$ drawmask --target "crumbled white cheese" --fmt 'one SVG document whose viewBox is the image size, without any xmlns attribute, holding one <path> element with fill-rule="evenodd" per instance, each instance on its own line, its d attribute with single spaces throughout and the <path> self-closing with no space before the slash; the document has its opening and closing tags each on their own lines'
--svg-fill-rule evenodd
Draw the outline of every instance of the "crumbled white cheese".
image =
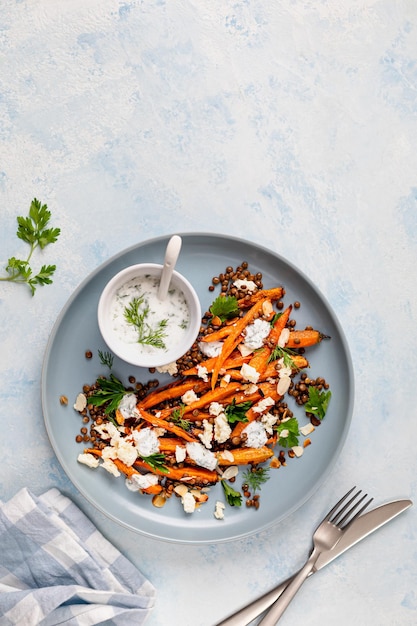
<svg viewBox="0 0 417 626">
<path fill-rule="evenodd" d="M 256 393 L 258 389 L 258 387 L 256 384 L 252 383 L 245 387 L 244 392 L 245 395 L 250 395 Z"/>
<path fill-rule="evenodd" d="M 196 501 L 193 495 L 188 491 L 181 497 L 181 500 L 184 510 L 185 513 L 192 513 L 195 511 L 196 505 Z"/>
<path fill-rule="evenodd" d="M 141 489 L 146 489 L 151 486 L 158 484 L 158 476 L 149 472 L 150 473 L 142 474 L 138 473 L 134 474 L 129 478 L 127 478 L 125 482 L 125 486 L 131 491 L 137 491 Z"/>
<path fill-rule="evenodd" d="M 215 416 L 216 416 L 224 412 L 224 406 L 220 403 L 216 402 L 212 402 L 209 406 L 209 414 Z"/>
<path fill-rule="evenodd" d="M 197 365 L 197 376 L 201 378 L 203 381 L 207 382 L 208 380 L 208 371 L 206 367 L 201 365 Z"/>
<path fill-rule="evenodd" d="M 214 424 L 214 436 L 215 440 L 219 443 L 223 443 L 228 440 L 231 433 L 231 428 L 228 423 L 227 416 L 223 413 L 221 413 L 215 417 Z"/>
<path fill-rule="evenodd" d="M 272 428 L 276 423 L 278 421 L 279 417 L 278 415 L 274 415 L 268 412 L 261 416 L 261 422 L 263 425 L 268 434 L 273 434 L 273 428 Z"/>
<path fill-rule="evenodd" d="M 226 387 L 230 381 L 231 379 L 231 375 L 229 374 L 227 374 L 223 376 L 220 382 L 220 387 Z"/>
<path fill-rule="evenodd" d="M 210 470 L 214 470 L 217 464 L 217 458 L 211 451 L 204 447 L 201 443 L 195 442 L 187 442 L 186 446 L 187 452 L 189 457 L 193 460 L 200 466 Z"/>
<path fill-rule="evenodd" d="M 299 430 L 302 435 L 306 436 L 310 434 L 315 430 L 314 426 L 310 423 L 309 423 L 304 426 L 300 427 Z"/>
<path fill-rule="evenodd" d="M 213 429 L 213 425 L 209 420 L 205 419 L 204 419 L 202 423 L 204 431 L 198 435 L 200 439 L 206 448 L 210 449 L 212 447 Z"/>
<path fill-rule="evenodd" d="M 289 430 L 287 429 L 283 429 L 280 433 L 280 438 L 287 438 L 289 435 Z"/>
<path fill-rule="evenodd" d="M 225 505 L 224 503 L 220 501 L 216 501 L 214 513 L 214 517 L 219 520 L 223 520 L 224 519 L 224 515 Z"/>
<path fill-rule="evenodd" d="M 264 427 L 260 422 L 256 421 L 252 421 L 245 427 L 243 431 L 247 436 L 245 443 L 245 447 L 258 448 L 263 447 L 266 443 L 268 438 L 266 431 Z"/>
<path fill-rule="evenodd" d="M 177 445 L 175 449 L 175 453 L 176 461 L 177 463 L 181 463 L 185 460 L 186 456 L 186 448 L 183 446 L 179 446 Z"/>
<path fill-rule="evenodd" d="M 164 366 L 160 366 L 156 368 L 159 373 L 168 373 L 169 375 L 174 376 L 178 371 L 178 366 L 176 361 L 174 361 Z"/>
<path fill-rule="evenodd" d="M 255 282 L 250 280 L 242 279 L 237 279 L 237 280 L 233 282 L 233 284 L 236 288 L 240 290 L 244 290 L 249 293 L 251 293 L 257 290 L 257 286 Z"/>
<path fill-rule="evenodd" d="M 244 363 L 241 368 L 240 372 L 244 380 L 246 380 L 252 383 L 257 383 L 260 375 L 255 368 L 245 363 Z"/>
<path fill-rule="evenodd" d="M 292 449 L 296 457 L 301 457 L 304 451 L 304 448 L 301 446 L 293 446 Z"/>
<path fill-rule="evenodd" d="M 284 363 L 284 359 L 280 358 L 277 363 L 278 375 L 281 376 L 290 376 L 292 372 L 292 371 L 291 367 L 285 365 Z"/>
<path fill-rule="evenodd" d="M 263 413 L 269 408 L 275 404 L 275 401 L 270 397 L 265 397 L 252 407 L 253 412 L 256 413 Z"/>
<path fill-rule="evenodd" d="M 101 425 L 94 425 L 94 429 L 98 432 L 102 439 L 110 439 L 114 438 L 116 439 L 120 437 L 120 433 L 114 424 L 110 422 L 108 422 Z"/>
<path fill-rule="evenodd" d="M 84 393 L 79 393 L 73 406 L 74 409 L 79 412 L 83 411 L 86 408 L 87 404 L 87 399 Z"/>
<path fill-rule="evenodd" d="M 117 458 L 128 466 L 132 466 L 137 459 L 138 453 L 136 447 L 131 443 L 122 438 L 118 439 L 113 446 Z"/>
<path fill-rule="evenodd" d="M 281 332 L 278 341 L 278 345 L 279 347 L 284 348 L 288 341 L 290 332 L 288 328 L 284 328 Z"/>
<path fill-rule="evenodd" d="M 253 350 L 257 349 L 262 347 L 271 330 L 271 326 L 269 322 L 258 318 L 251 324 L 246 327 L 245 334 L 244 344 L 249 348 Z"/>
<path fill-rule="evenodd" d="M 91 468 L 95 468 L 98 467 L 99 463 L 99 459 L 93 455 L 89 453 L 80 453 L 77 458 L 78 462 L 82 464 L 86 465 Z"/>
<path fill-rule="evenodd" d="M 190 405 L 197 400 L 198 400 L 198 397 L 193 389 L 189 389 L 191 390 L 186 391 L 181 397 L 183 404 Z"/>
<path fill-rule="evenodd" d="M 201 353 L 210 358 L 214 357 L 219 355 L 221 351 L 223 346 L 223 342 L 219 341 L 213 341 L 211 342 L 199 342 L 198 347 Z"/>
<path fill-rule="evenodd" d="M 125 419 L 131 417 L 138 417 L 139 413 L 136 407 L 138 401 L 136 396 L 134 393 L 130 393 L 124 395 L 118 406 L 118 408 L 122 415 Z"/>
<path fill-rule="evenodd" d="M 150 428 L 144 428 L 142 429 L 133 431 L 132 436 L 139 454 L 142 457 L 147 457 L 159 452 L 159 441 L 157 436 L 155 432 Z"/>
<path fill-rule="evenodd" d="M 107 471 L 116 477 L 120 477 L 120 473 L 117 467 L 114 462 L 110 459 L 106 459 L 101 465 L 100 467 L 104 468 Z"/>
</svg>

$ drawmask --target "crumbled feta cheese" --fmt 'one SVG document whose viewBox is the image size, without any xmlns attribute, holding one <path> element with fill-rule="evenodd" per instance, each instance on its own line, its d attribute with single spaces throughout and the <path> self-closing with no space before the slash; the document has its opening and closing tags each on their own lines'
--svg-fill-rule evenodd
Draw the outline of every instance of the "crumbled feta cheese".
<svg viewBox="0 0 417 626">
<path fill-rule="evenodd" d="M 84 393 L 79 393 L 73 406 L 74 409 L 79 412 L 83 411 L 86 408 L 87 404 L 87 399 Z"/>
<path fill-rule="evenodd" d="M 186 447 L 189 457 L 193 460 L 200 466 L 210 470 L 214 470 L 217 464 L 217 459 L 215 455 L 201 444 L 197 442 L 187 442 Z"/>
<path fill-rule="evenodd" d="M 227 386 L 231 379 L 231 375 L 229 374 L 227 374 L 223 376 L 220 382 L 220 387 L 224 388 L 225 387 Z"/>
<path fill-rule="evenodd" d="M 177 361 L 175 361 L 163 366 L 160 366 L 156 368 L 159 373 L 167 373 L 172 376 L 174 376 L 178 371 L 178 366 L 176 362 Z"/>
<path fill-rule="evenodd" d="M 212 342 L 199 342 L 198 345 L 200 352 L 209 358 L 214 357 L 219 355 L 221 351 L 223 346 L 223 342 L 219 341 L 214 341 Z"/>
<path fill-rule="evenodd" d="M 101 425 L 94 425 L 94 429 L 98 432 L 102 439 L 112 439 L 112 438 L 116 439 L 120 437 L 120 433 L 114 424 L 110 422 L 108 422 Z"/>
<path fill-rule="evenodd" d="M 278 415 L 274 415 L 268 412 L 261 416 L 261 422 L 268 434 L 273 434 L 273 428 L 272 428 L 276 423 L 278 421 L 279 417 Z"/>
<path fill-rule="evenodd" d="M 258 318 L 251 324 L 246 327 L 245 334 L 244 344 L 253 350 L 257 349 L 262 347 L 271 330 L 271 326 L 269 322 Z"/>
<path fill-rule="evenodd" d="M 204 419 L 202 423 L 204 431 L 198 435 L 200 439 L 204 445 L 208 449 L 212 447 L 213 429 L 213 425 L 209 420 L 205 419 Z"/>
<path fill-rule="evenodd" d="M 220 403 L 216 402 L 212 402 L 209 406 L 209 414 L 215 416 L 216 416 L 224 412 L 224 406 Z"/>
<path fill-rule="evenodd" d="M 278 345 L 279 347 L 284 348 L 288 341 L 290 332 L 288 328 L 284 328 L 281 332 L 278 341 Z"/>
<path fill-rule="evenodd" d="M 129 442 L 124 439 L 120 438 L 113 447 L 116 453 L 116 457 L 126 465 L 130 467 L 137 459 L 138 453 L 136 448 L 133 444 Z"/>
<path fill-rule="evenodd" d="M 179 446 L 177 445 L 175 449 L 175 453 L 176 461 L 177 463 L 181 463 L 185 460 L 186 456 L 186 448 L 183 446 Z"/>
<path fill-rule="evenodd" d="M 236 288 L 240 290 L 244 290 L 249 293 L 257 290 L 257 286 L 255 282 L 250 280 L 242 279 L 237 279 L 237 280 L 233 282 L 233 284 Z"/>
<path fill-rule="evenodd" d="M 125 482 L 125 486 L 131 491 L 137 491 L 141 489 L 146 489 L 151 486 L 158 484 L 158 476 L 149 472 L 150 473 L 142 474 L 138 473 L 134 474 L 129 478 L 127 478 Z"/>
<path fill-rule="evenodd" d="M 245 395 L 250 395 L 254 393 L 258 390 L 258 386 L 255 384 L 251 383 L 245 387 L 244 392 Z"/>
<path fill-rule="evenodd" d="M 190 405 L 197 400 L 198 400 L 198 397 L 193 389 L 189 389 L 191 390 L 186 391 L 181 397 L 182 402 L 187 405 Z"/>
<path fill-rule="evenodd" d="M 229 437 L 231 433 L 231 428 L 228 423 L 225 413 L 221 413 L 215 417 L 214 424 L 214 436 L 215 440 L 219 443 L 224 443 Z"/>
<path fill-rule="evenodd" d="M 277 364 L 278 374 L 280 377 L 283 376 L 290 376 L 292 372 L 292 371 L 291 367 L 285 366 L 283 358 L 280 358 Z"/>
<path fill-rule="evenodd" d="M 301 446 L 293 446 L 292 449 L 296 457 L 301 457 L 304 451 L 303 447 Z"/>
<path fill-rule="evenodd" d="M 99 459 L 93 455 L 89 453 L 80 453 L 77 458 L 78 462 L 82 464 L 86 465 L 91 468 L 95 468 L 98 467 L 99 463 Z"/>
<path fill-rule="evenodd" d="M 214 513 L 214 517 L 219 520 L 223 520 L 224 519 L 224 515 L 225 505 L 224 503 L 220 501 L 216 501 Z"/>
<path fill-rule="evenodd" d="M 201 365 L 197 365 L 197 376 L 201 378 L 203 381 L 207 382 L 208 380 L 208 371 L 206 367 Z"/>
<path fill-rule="evenodd" d="M 270 397 L 265 397 L 252 407 L 253 412 L 256 413 L 263 413 L 269 408 L 275 404 L 275 401 Z"/>
<path fill-rule="evenodd" d="M 247 436 L 245 443 L 245 447 L 259 448 L 263 447 L 266 443 L 268 438 L 266 431 L 264 427 L 261 423 L 256 421 L 252 421 L 245 427 L 243 431 Z"/>
<path fill-rule="evenodd" d="M 310 434 L 315 430 L 314 426 L 310 423 L 309 423 L 304 426 L 300 427 L 299 430 L 302 435 L 306 436 Z"/>
<path fill-rule="evenodd" d="M 142 429 L 133 431 L 132 435 L 138 452 L 141 457 L 147 457 L 159 452 L 159 441 L 157 436 L 155 432 L 150 428 L 144 428 Z"/>
<path fill-rule="evenodd" d="M 196 501 L 192 494 L 188 491 L 181 497 L 181 500 L 184 510 L 185 513 L 192 513 L 195 511 L 196 505 Z"/>
<path fill-rule="evenodd" d="M 124 395 L 121 401 L 118 406 L 118 408 L 124 418 L 135 417 L 139 415 L 139 413 L 136 407 L 138 401 L 136 396 L 134 393 L 130 393 Z"/>
<path fill-rule="evenodd" d="M 106 459 L 101 465 L 100 467 L 104 468 L 107 471 L 116 477 L 120 477 L 120 473 L 117 467 L 114 462 L 110 459 Z"/>
<path fill-rule="evenodd" d="M 244 380 L 246 380 L 252 383 L 257 383 L 260 375 L 255 368 L 245 363 L 244 363 L 241 368 L 240 372 Z"/>
</svg>

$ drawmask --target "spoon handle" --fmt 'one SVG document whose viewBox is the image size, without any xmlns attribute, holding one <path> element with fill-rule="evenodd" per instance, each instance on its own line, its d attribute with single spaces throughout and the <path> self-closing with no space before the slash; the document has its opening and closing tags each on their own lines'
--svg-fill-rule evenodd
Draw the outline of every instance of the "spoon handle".
<svg viewBox="0 0 417 626">
<path fill-rule="evenodd" d="M 182 241 L 181 236 L 175 235 L 170 238 L 166 248 L 164 261 L 158 293 L 158 298 L 162 301 L 166 299 L 171 279 L 182 245 Z"/>
</svg>

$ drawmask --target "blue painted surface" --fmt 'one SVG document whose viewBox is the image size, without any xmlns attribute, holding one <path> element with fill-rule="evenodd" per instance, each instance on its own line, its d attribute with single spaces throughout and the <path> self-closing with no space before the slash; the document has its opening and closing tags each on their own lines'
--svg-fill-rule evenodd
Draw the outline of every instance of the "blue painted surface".
<svg viewBox="0 0 417 626">
<path fill-rule="evenodd" d="M 7 0 L 0 5 L 0 187 L 1 205 L 0 260 L 2 269 L 10 256 L 24 256 L 26 246 L 15 237 L 16 215 L 25 214 L 34 195 L 47 203 L 62 232 L 59 241 L 32 260 L 58 264 L 53 286 L 40 288 L 33 299 L 25 288 L 0 282 L 0 390 L 2 425 L 0 498 L 5 500 L 25 485 L 38 494 L 54 485 L 73 497 L 110 539 L 139 566 L 159 590 L 158 602 L 148 626 L 210 626 L 294 571 L 307 555 L 311 531 L 326 509 L 352 481 L 371 491 L 377 503 L 398 497 L 416 498 L 415 406 L 417 295 L 417 5 L 411 0 L 354 0 L 350 3 L 293 1 L 154 1 L 74 0 L 70 3 Z M 268 533 L 228 544 L 199 547 L 162 544 L 124 530 L 97 512 L 73 487 L 57 462 L 44 428 L 40 399 L 41 364 L 48 336 L 62 307 L 80 282 L 106 259 L 136 242 L 180 231 L 231 233 L 279 252 L 306 273 L 326 296 L 344 328 L 352 354 L 356 381 L 355 411 L 350 433 L 335 468 L 314 498 Z M 412 509 L 307 582 L 281 623 L 399 626 L 417 623 L 416 512 Z"/>
</svg>

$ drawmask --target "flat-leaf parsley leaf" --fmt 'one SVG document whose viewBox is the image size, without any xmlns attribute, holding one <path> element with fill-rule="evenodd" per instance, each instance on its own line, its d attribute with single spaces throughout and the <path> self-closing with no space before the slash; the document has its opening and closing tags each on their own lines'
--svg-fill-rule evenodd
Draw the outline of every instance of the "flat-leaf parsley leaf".
<svg viewBox="0 0 417 626">
<path fill-rule="evenodd" d="M 278 444 L 283 447 L 290 447 L 298 445 L 299 427 L 298 422 L 296 418 L 291 418 L 284 421 L 277 425 L 275 428 L 279 436 Z"/>
<path fill-rule="evenodd" d="M 238 302 L 235 296 L 218 296 L 211 305 L 209 309 L 213 316 L 217 316 L 223 321 L 235 317 L 239 315 L 239 309 Z"/>
<path fill-rule="evenodd" d="M 306 413 L 310 413 L 315 415 L 318 419 L 322 420 L 326 414 L 327 410 L 331 397 L 331 391 L 319 391 L 316 387 L 310 386 L 309 389 L 309 399 L 304 406 Z"/>
<path fill-rule="evenodd" d="M 227 501 L 230 506 L 236 506 L 240 507 L 242 503 L 242 496 L 239 492 L 234 489 L 223 479 L 221 482 L 225 495 Z"/>
</svg>

